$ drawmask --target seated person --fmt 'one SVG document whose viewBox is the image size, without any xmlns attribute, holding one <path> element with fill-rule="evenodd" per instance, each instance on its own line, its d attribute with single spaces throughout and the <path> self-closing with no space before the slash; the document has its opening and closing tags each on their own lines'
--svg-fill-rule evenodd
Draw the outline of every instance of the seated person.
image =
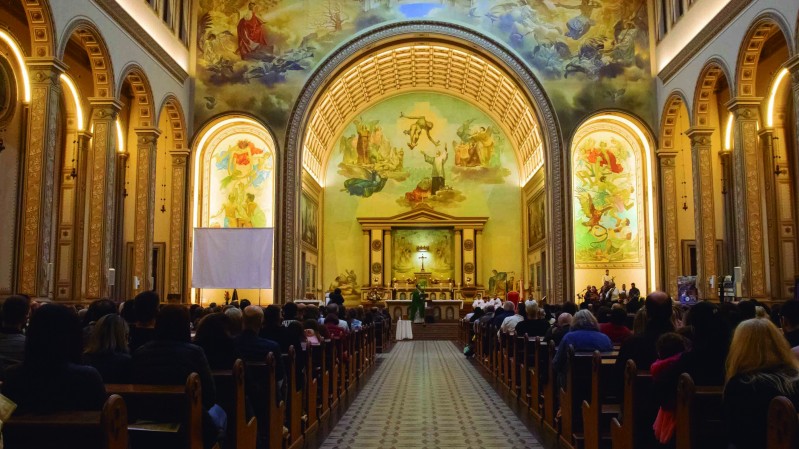
<svg viewBox="0 0 799 449">
<path fill-rule="evenodd" d="M 0 368 L 2 368 L 22 362 L 24 359 L 26 337 L 23 333 L 23 329 L 27 321 L 30 308 L 30 300 L 26 297 L 18 295 L 14 295 L 7 298 L 4 302 L 2 308 L 2 329 L 0 329 Z"/>
<path fill-rule="evenodd" d="M 203 437 L 206 448 L 214 445 L 224 433 L 226 425 L 226 417 L 223 410 L 216 403 L 216 389 L 210 366 L 202 348 L 191 343 L 189 311 L 185 307 L 178 305 L 166 305 L 159 311 L 155 324 L 154 339 L 137 349 L 133 355 L 132 382 L 143 384 L 184 385 L 189 375 L 193 372 L 199 374 L 202 391 L 202 403 L 205 412 L 203 418 Z"/>
<path fill-rule="evenodd" d="M 48 304 L 38 308 L 31 318 L 26 341 L 24 362 L 8 369 L 4 381 L 2 393 L 17 404 L 16 413 L 44 413 L 73 410 L 101 410 L 107 396 L 101 376 L 94 367 L 80 365 L 82 349 L 82 330 L 79 319 L 74 311 L 62 305 Z"/>
<path fill-rule="evenodd" d="M 129 383 L 132 360 L 128 347 L 128 325 L 122 317 L 116 314 L 108 314 L 99 319 L 93 326 L 83 358 L 83 362 L 87 365 L 95 367 L 102 376 L 104 383 Z"/>
<path fill-rule="evenodd" d="M 769 403 L 776 396 L 784 396 L 793 402 L 794 407 L 799 408 L 799 362 L 793 354 L 788 343 L 774 324 L 765 319 L 749 319 L 739 324 L 734 333 L 727 360 L 726 384 L 724 389 L 722 406 L 725 425 L 731 448 L 738 449 L 753 449 L 766 447 L 767 423 Z"/>
</svg>

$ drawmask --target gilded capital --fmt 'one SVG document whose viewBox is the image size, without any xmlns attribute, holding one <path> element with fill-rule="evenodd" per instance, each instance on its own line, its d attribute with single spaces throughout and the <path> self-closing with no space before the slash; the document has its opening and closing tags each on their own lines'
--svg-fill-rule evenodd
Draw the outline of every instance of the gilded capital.
<svg viewBox="0 0 799 449">
<path fill-rule="evenodd" d="M 60 60 L 53 58 L 30 58 L 27 62 L 30 79 L 32 83 L 49 83 L 53 85 L 59 85 L 59 76 L 63 73 L 65 73 L 68 67 Z"/>
<path fill-rule="evenodd" d="M 715 132 L 715 128 L 705 127 L 694 127 L 687 130 L 685 134 L 691 141 L 692 147 L 703 146 L 710 146 L 712 134 Z"/>
<path fill-rule="evenodd" d="M 91 97 L 89 101 L 92 112 L 93 118 L 99 120 L 107 120 L 112 121 L 116 119 L 117 115 L 121 109 L 122 103 L 112 98 L 105 98 Z"/>
<path fill-rule="evenodd" d="M 759 115 L 759 109 L 762 103 L 763 97 L 738 97 L 730 100 L 725 105 L 729 111 L 733 113 L 736 119 L 757 120 Z"/>
<path fill-rule="evenodd" d="M 155 145 L 159 136 L 160 136 L 161 132 L 158 128 L 137 128 L 134 130 L 137 136 L 137 142 L 139 146 L 146 146 Z"/>
</svg>

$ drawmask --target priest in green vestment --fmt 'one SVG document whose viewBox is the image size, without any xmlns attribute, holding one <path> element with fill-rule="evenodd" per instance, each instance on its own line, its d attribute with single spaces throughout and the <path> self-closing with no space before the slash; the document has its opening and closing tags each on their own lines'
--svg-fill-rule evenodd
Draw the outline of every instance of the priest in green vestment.
<svg viewBox="0 0 799 449">
<path fill-rule="evenodd" d="M 419 284 L 417 284 L 416 289 L 412 292 L 411 299 L 411 304 L 409 310 L 409 317 L 412 322 L 424 322 L 424 314 L 425 304 L 424 299 L 426 295 Z"/>
</svg>

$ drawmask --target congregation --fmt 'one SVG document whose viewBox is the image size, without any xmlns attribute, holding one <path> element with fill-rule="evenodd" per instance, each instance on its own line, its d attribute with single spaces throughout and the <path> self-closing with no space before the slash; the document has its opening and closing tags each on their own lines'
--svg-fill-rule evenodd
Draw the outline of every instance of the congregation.
<svg viewBox="0 0 799 449">
<path fill-rule="evenodd" d="M 617 435 L 612 435 L 613 447 L 655 448 L 708 447 L 743 449 L 766 448 L 770 425 L 769 410 L 773 398 L 784 396 L 796 408 L 799 404 L 799 300 L 792 300 L 770 306 L 754 300 L 726 303 L 702 301 L 689 307 L 672 300 L 666 293 L 654 291 L 640 301 L 611 300 L 609 295 L 577 304 L 572 302 L 554 305 L 530 300 L 517 304 L 507 301 L 499 306 L 486 304 L 464 318 L 464 351 L 467 356 L 477 355 L 478 361 L 489 369 L 513 395 L 526 405 L 532 416 L 541 419 L 544 428 L 560 433 L 560 447 L 605 447 L 589 445 L 591 401 L 624 404 L 632 393 L 627 372 L 632 365 L 632 380 L 647 378 L 647 388 L 638 388 L 634 417 L 611 407 L 606 409 L 619 414 L 614 424 L 634 422 L 629 441 L 633 446 L 617 445 Z M 717 402 L 703 410 L 716 422 L 699 424 L 700 417 L 693 415 L 694 421 L 680 421 L 677 404 L 687 381 L 705 393 L 712 392 Z M 692 431 L 684 427 L 703 429 L 689 439 L 683 439 L 679 432 Z M 599 432 L 611 440 L 610 423 L 606 420 Z M 595 350 L 601 363 L 592 375 L 591 359 Z M 584 371 L 580 373 L 580 355 L 588 361 Z M 706 430 L 717 425 L 715 433 Z"/>
<path fill-rule="evenodd" d="M 246 386 L 246 416 L 262 418 L 270 413 L 269 400 L 262 397 L 272 387 L 268 382 L 273 379 L 276 401 L 290 401 L 292 392 L 303 390 L 306 382 L 314 382 L 313 398 L 310 393 L 303 396 L 312 404 L 328 402 L 327 386 L 316 395 L 316 379 L 323 381 L 314 368 L 320 363 L 318 349 L 322 347 L 321 357 L 325 357 L 324 345 L 343 343 L 328 362 L 335 363 L 336 356 L 347 367 L 338 374 L 349 382 L 355 378 L 356 358 L 359 372 L 367 362 L 363 349 L 370 344 L 363 335 L 376 327 L 390 329 L 391 318 L 385 310 L 357 308 L 347 310 L 335 304 L 320 307 L 290 302 L 283 305 L 256 306 L 246 299 L 220 307 L 215 304 L 208 306 L 162 305 L 156 292 L 146 291 L 119 305 L 107 299 L 96 300 L 85 308 L 38 302 L 21 295 L 9 296 L 2 305 L 2 327 L 0 331 L 0 377 L 3 395 L 16 404 L 16 415 L 102 410 L 110 394 L 121 384 L 144 385 L 183 385 L 194 376 L 199 376 L 202 407 L 202 439 L 204 447 L 245 447 L 228 444 L 235 429 L 218 388 L 217 373 L 233 369 L 238 360 L 257 366 L 271 359 L 269 376 L 253 376 Z M 266 426 L 258 426 L 258 447 L 272 447 Z M 292 424 L 288 413 L 281 424 L 285 433 Z"/>
</svg>

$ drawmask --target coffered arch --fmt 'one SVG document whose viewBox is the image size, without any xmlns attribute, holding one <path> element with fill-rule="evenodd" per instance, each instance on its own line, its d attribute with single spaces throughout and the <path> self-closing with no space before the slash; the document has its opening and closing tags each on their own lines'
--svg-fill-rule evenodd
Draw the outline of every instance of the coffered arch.
<svg viewBox="0 0 799 449">
<path fill-rule="evenodd" d="M 701 72 L 696 85 L 696 90 L 694 96 L 692 116 L 692 126 L 706 127 L 711 126 L 711 119 L 710 115 L 711 107 L 711 102 L 720 79 L 726 79 L 729 84 L 732 83 L 729 70 L 721 59 L 715 58 L 711 58 L 705 65 Z M 730 86 L 731 92 L 734 88 Z"/>
<path fill-rule="evenodd" d="M 85 50 L 91 62 L 94 90 L 94 96 L 101 98 L 113 98 L 116 92 L 116 88 L 110 55 L 105 41 L 94 23 L 87 18 L 77 17 L 67 25 L 59 40 L 59 46 L 56 54 L 58 59 L 63 59 L 67 44 L 73 37 Z"/>
<path fill-rule="evenodd" d="M 138 108 L 138 114 L 137 123 L 130 124 L 141 128 L 157 127 L 157 123 L 154 108 L 152 91 L 149 81 L 141 67 L 135 64 L 130 64 L 122 70 L 121 81 L 117 87 L 116 98 L 121 98 L 123 85 L 127 82 L 131 85 L 131 91 L 134 101 Z"/>
<path fill-rule="evenodd" d="M 158 123 L 160 119 L 160 114 L 166 114 L 171 128 L 173 139 L 173 151 L 185 152 L 189 151 L 186 140 L 186 125 L 184 113 L 181 104 L 175 95 L 170 93 L 166 95 L 162 101 L 158 111 L 159 116 L 154 123 Z"/>
<path fill-rule="evenodd" d="M 563 223 L 550 238 L 552 247 L 547 256 L 552 272 L 565 274 L 552 279 L 553 297 L 571 297 L 571 280 L 570 221 L 564 216 L 572 200 L 563 192 L 567 183 L 561 132 L 552 106 L 541 85 L 527 64 L 503 44 L 464 26 L 432 21 L 406 21 L 376 27 L 342 46 L 318 66 L 301 91 L 289 120 L 278 197 L 282 199 L 278 224 L 277 252 L 283 260 L 276 264 L 280 271 L 276 277 L 281 296 L 290 298 L 299 275 L 299 244 L 291 238 L 299 232 L 298 212 L 301 178 L 303 167 L 320 181 L 331 142 L 347 120 L 365 107 L 389 96 L 412 91 L 444 92 L 468 101 L 485 112 L 500 125 L 513 142 L 523 183 L 542 168 L 547 176 L 547 198 L 552 223 Z"/>
<path fill-rule="evenodd" d="M 26 14 L 30 30 L 31 38 L 31 56 L 37 58 L 43 58 L 52 57 L 54 53 L 54 31 L 53 20 L 48 0 L 20 0 Z"/>
<path fill-rule="evenodd" d="M 793 45 L 789 42 L 790 29 L 781 16 L 768 12 L 753 21 L 741 44 L 737 61 L 735 79 L 736 88 L 735 97 L 751 97 L 756 96 L 756 80 L 761 52 L 765 43 L 778 32 L 782 35 L 788 48 L 789 55 L 793 54 Z"/>
<path fill-rule="evenodd" d="M 666 101 L 662 114 L 660 138 L 660 150 L 671 151 L 676 151 L 675 146 L 675 140 L 678 133 L 676 129 L 677 122 L 680 110 L 684 108 L 688 111 L 689 117 L 691 112 L 690 105 L 686 100 L 682 91 L 676 91 L 671 93 Z"/>
</svg>

